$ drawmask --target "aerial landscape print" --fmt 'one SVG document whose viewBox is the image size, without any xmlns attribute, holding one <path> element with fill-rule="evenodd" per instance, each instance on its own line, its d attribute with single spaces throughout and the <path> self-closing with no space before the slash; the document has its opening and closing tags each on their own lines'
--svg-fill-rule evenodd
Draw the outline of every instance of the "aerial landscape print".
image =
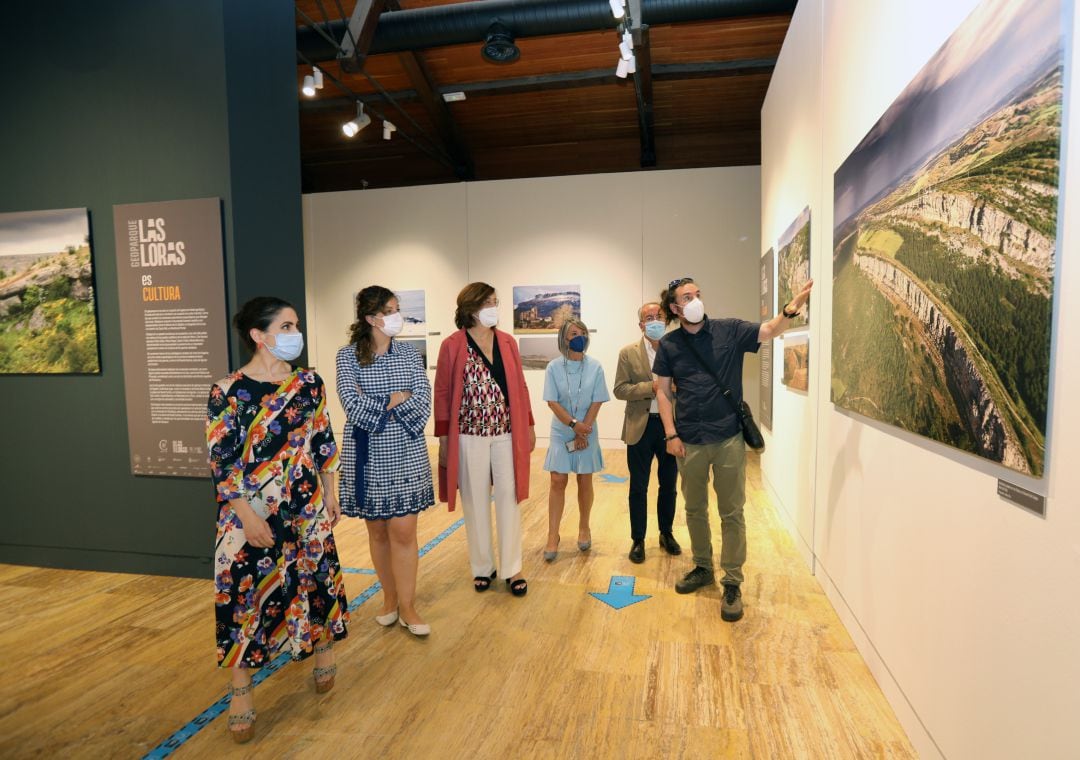
<svg viewBox="0 0 1080 760">
<path fill-rule="evenodd" d="M 1043 476 L 1050 368 L 1052 299 L 1055 278 L 1063 90 L 1062 8 L 1059 0 L 989 0 L 979 5 L 907 86 L 834 174 L 833 291 L 831 398 L 838 406 L 949 445 L 1028 475 Z"/>
</svg>

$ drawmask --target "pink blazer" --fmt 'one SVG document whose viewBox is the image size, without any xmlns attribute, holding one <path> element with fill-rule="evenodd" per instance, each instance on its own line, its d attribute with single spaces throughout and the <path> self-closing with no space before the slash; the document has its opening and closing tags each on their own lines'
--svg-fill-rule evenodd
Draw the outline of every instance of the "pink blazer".
<svg viewBox="0 0 1080 760">
<path fill-rule="evenodd" d="M 454 511 L 458 485 L 459 443 L 458 421 L 463 393 L 465 367 L 467 356 L 467 336 L 463 328 L 443 340 L 440 348 L 434 386 L 434 424 L 436 436 L 448 436 L 447 467 L 439 467 L 439 500 L 448 503 L 449 511 Z M 530 398 L 516 341 L 511 335 L 496 329 L 495 334 L 506 375 L 511 428 L 516 494 L 519 503 L 527 499 L 529 494 L 529 430 L 534 424 Z"/>
</svg>

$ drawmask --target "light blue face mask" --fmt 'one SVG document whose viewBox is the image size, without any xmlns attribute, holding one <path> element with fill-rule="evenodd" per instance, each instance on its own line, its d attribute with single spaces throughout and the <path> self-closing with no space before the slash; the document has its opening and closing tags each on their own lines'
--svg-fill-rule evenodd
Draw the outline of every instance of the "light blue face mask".
<svg viewBox="0 0 1080 760">
<path fill-rule="evenodd" d="M 645 334 L 650 340 L 659 340 L 666 332 L 666 326 L 663 322 L 657 321 L 651 321 L 646 323 L 644 328 Z"/>
<path fill-rule="evenodd" d="M 267 346 L 268 351 L 275 357 L 283 361 L 290 362 L 298 357 L 303 350 L 304 342 L 302 333 L 297 332 L 295 333 L 280 333 L 275 335 L 275 346 Z"/>
</svg>

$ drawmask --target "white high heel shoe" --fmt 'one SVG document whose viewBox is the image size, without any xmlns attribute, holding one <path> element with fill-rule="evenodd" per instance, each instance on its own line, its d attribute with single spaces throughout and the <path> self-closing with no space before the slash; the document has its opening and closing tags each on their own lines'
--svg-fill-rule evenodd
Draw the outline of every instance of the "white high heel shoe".
<svg viewBox="0 0 1080 760">
<path fill-rule="evenodd" d="M 404 619 L 400 619 L 400 625 L 409 630 L 409 632 L 418 637 L 427 637 L 431 632 L 431 626 L 425 623 L 421 624 L 408 624 Z"/>
<path fill-rule="evenodd" d="M 393 611 L 384 615 L 379 615 L 375 617 L 375 621 L 380 625 L 384 627 L 392 626 L 399 619 L 399 614 L 397 610 L 393 610 Z"/>
</svg>

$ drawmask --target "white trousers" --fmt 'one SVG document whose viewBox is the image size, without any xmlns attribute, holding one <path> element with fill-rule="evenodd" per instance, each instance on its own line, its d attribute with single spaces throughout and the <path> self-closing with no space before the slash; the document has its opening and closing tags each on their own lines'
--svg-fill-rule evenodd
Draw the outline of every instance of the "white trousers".
<svg viewBox="0 0 1080 760">
<path fill-rule="evenodd" d="M 459 436 L 459 470 L 458 477 L 471 566 L 474 577 L 489 577 L 495 568 L 492 524 L 491 497 L 493 485 L 498 543 L 498 566 L 501 578 L 509 578 L 520 572 L 522 567 L 522 522 L 516 494 L 511 434 L 507 433 L 499 436 L 483 436 L 463 435 Z"/>
</svg>

